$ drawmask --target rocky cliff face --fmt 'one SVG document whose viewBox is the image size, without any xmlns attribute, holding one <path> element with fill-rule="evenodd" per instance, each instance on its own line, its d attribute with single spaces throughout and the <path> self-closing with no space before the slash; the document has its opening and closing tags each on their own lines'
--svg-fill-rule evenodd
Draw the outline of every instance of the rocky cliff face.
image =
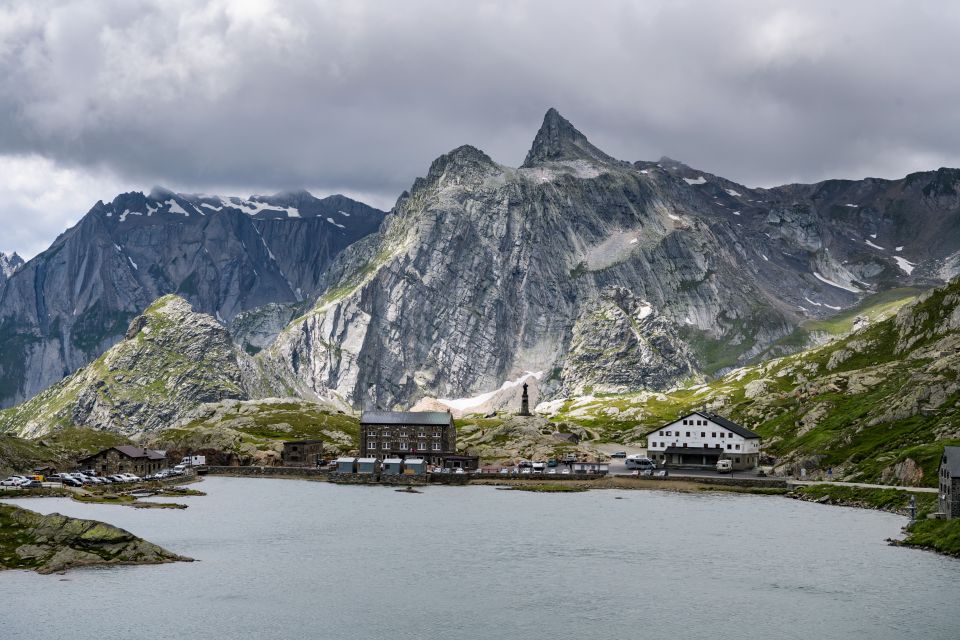
<svg viewBox="0 0 960 640">
<path fill-rule="evenodd" d="M 93 428 L 126 435 L 137 435 L 169 426 L 203 403 L 248 398 L 238 354 L 226 329 L 210 316 L 196 313 L 186 301 L 175 296 L 167 296 L 157 301 L 131 323 L 124 339 L 92 363 L 25 403 L 0 413 L 0 431 L 10 431 L 21 437 L 32 438 L 44 435 L 55 429 L 76 426 Z"/>
<path fill-rule="evenodd" d="M 126 193 L 109 203 L 98 203 L 76 226 L 62 234 L 47 251 L 11 272 L 9 266 L 0 268 L 0 351 L 0 407 L 28 398 L 92 360 L 121 338 L 130 321 L 161 295 L 177 293 L 201 310 L 227 322 L 240 313 L 271 303 L 294 304 L 314 296 L 326 267 L 346 246 L 378 229 L 383 213 L 339 195 L 319 200 L 306 192 L 239 198 L 177 194 L 158 188 L 149 194 Z M 17 265 L 8 258 L 4 264 Z"/>
<path fill-rule="evenodd" d="M 828 316 L 872 291 L 899 284 L 938 282 L 960 244 L 954 233 L 944 233 L 935 251 L 927 252 L 926 239 L 895 220 L 921 215 L 943 230 L 957 228 L 960 212 L 952 192 L 960 183 L 951 171 L 886 181 L 759 190 L 744 187 L 671 161 L 627 163 L 610 158 L 552 109 L 520 169 L 499 165 L 477 148 L 463 146 L 437 159 L 400 199 L 380 231 L 335 259 L 327 273 L 328 290 L 311 312 L 295 321 L 262 356 L 266 367 L 284 384 L 308 395 L 336 394 L 362 406 L 405 407 L 422 398 L 459 398 L 493 390 L 527 372 L 542 372 L 544 394 L 597 388 L 666 388 L 681 380 L 733 365 L 759 352 L 807 318 Z M 604 294 L 614 289 L 621 304 Z M 648 307 L 651 320 L 637 316 Z"/>
</svg>

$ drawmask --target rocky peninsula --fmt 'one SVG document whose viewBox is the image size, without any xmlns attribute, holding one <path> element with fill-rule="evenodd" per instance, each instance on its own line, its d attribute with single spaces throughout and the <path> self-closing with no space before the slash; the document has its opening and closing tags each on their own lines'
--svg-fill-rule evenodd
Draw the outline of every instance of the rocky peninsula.
<svg viewBox="0 0 960 640">
<path fill-rule="evenodd" d="M 80 567 L 100 565 L 157 564 L 193 560 L 178 555 L 137 537 L 125 530 L 98 521 L 71 518 L 59 514 L 43 515 L 8 504 L 0 504 L 0 569 L 27 569 L 47 574 Z"/>
</svg>

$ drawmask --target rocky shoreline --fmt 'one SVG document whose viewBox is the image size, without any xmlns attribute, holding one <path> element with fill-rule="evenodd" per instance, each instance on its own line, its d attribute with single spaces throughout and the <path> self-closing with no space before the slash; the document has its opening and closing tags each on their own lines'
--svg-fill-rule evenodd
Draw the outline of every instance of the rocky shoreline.
<svg viewBox="0 0 960 640">
<path fill-rule="evenodd" d="M 44 515 L 8 504 L 0 504 L 0 570 L 15 569 L 33 570 L 44 575 L 86 566 L 158 564 L 174 562 L 192 562 L 192 559 L 175 554 L 117 527 L 97 521 L 72 518 L 58 514 Z"/>
</svg>

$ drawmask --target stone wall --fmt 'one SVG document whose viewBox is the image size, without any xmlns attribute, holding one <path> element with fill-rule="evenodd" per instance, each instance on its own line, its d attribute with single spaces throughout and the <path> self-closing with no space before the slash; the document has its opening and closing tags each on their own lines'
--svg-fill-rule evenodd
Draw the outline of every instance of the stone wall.
<svg viewBox="0 0 960 640">
<path fill-rule="evenodd" d="M 207 466 L 207 475 L 219 475 L 245 477 L 292 477 L 322 479 L 327 479 L 331 474 L 324 470 L 313 467 L 282 467 L 260 466 Z"/>
</svg>

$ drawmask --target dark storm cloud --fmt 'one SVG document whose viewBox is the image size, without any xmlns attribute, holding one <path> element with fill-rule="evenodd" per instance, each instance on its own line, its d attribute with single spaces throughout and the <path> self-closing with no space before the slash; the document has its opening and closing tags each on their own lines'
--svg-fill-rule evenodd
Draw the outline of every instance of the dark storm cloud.
<svg viewBox="0 0 960 640">
<path fill-rule="evenodd" d="M 875 2 L 453 2 L 97 0 L 0 2 L 0 155 L 8 168 L 0 180 L 0 222 L 21 224 L 25 237 L 34 233 L 22 216 L 37 205 L 28 190 L 16 188 L 18 165 L 31 164 L 36 190 L 44 190 L 36 162 L 46 162 L 101 191 L 164 184 L 181 190 L 251 192 L 304 186 L 320 193 L 337 191 L 361 194 L 386 207 L 441 153 L 466 142 L 481 147 L 502 164 L 519 165 L 547 107 L 554 106 L 609 154 L 628 160 L 670 157 L 751 185 L 871 175 L 893 178 L 914 170 L 960 164 L 960 86 L 955 77 L 960 54 L 960 4 Z M 35 236 L 50 240 L 66 221 L 66 209 L 58 223 L 36 228 Z M 67 207 L 71 197 L 88 198 L 90 189 L 65 190 L 54 206 Z M 72 217 L 88 209 L 90 201 L 70 203 Z"/>
</svg>

